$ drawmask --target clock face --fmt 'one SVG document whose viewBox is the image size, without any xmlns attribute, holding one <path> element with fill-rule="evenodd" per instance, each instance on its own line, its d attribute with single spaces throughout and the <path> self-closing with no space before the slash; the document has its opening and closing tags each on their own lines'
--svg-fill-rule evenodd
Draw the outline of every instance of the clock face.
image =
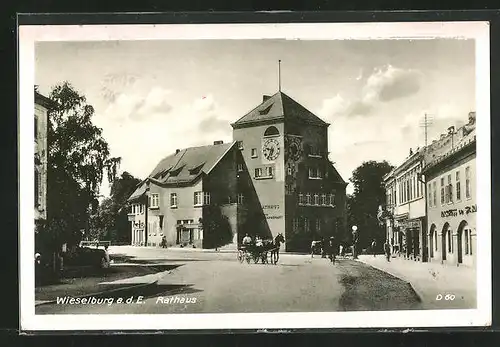
<svg viewBox="0 0 500 347">
<path fill-rule="evenodd" d="M 280 146 L 278 141 L 274 139 L 269 139 L 264 143 L 263 148 L 263 154 L 266 159 L 271 161 L 272 160 L 276 160 L 278 157 L 280 153 Z"/>
<path fill-rule="evenodd" d="M 290 142 L 290 144 L 288 146 L 288 152 L 289 158 L 293 161 L 298 161 L 302 155 L 302 152 L 300 140 L 296 139 L 292 139 Z"/>
</svg>

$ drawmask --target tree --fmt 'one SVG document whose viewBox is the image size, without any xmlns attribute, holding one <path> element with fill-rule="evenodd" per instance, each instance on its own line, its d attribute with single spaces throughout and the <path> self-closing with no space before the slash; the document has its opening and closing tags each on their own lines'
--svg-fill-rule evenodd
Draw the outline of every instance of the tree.
<svg viewBox="0 0 500 347">
<path fill-rule="evenodd" d="M 128 221 L 128 212 L 126 206 L 128 198 L 133 192 L 141 181 L 125 171 L 121 176 L 113 181 L 110 192 L 110 197 L 102 201 L 95 214 L 92 215 L 92 221 L 91 234 L 93 238 L 100 239 L 105 239 L 117 243 L 130 243 L 131 239 L 130 225 Z"/>
<path fill-rule="evenodd" d="M 368 247 L 373 239 L 377 240 L 377 244 L 382 245 L 385 240 L 385 232 L 382 226 L 380 226 L 377 216 L 378 206 L 384 204 L 386 195 L 383 180 L 383 176 L 390 172 L 394 168 L 386 161 L 379 162 L 373 161 L 363 162 L 358 168 L 354 170 L 350 180 L 354 187 L 354 191 L 352 195 L 347 195 L 347 213 L 348 225 L 354 225 L 358 226 L 359 236 L 359 247 L 362 248 Z"/>
<path fill-rule="evenodd" d="M 86 98 L 73 88 L 67 81 L 54 87 L 49 97 L 56 103 L 55 108 L 49 111 L 48 117 L 47 190 L 47 224 L 42 242 L 45 249 L 54 253 L 60 250 L 63 243 L 70 245 L 78 243 L 83 236 L 81 230 L 88 230 L 89 224 L 89 216 L 93 206 L 95 210 L 100 185 L 106 174 L 109 181 L 113 181 L 121 158 L 110 157 L 108 144 L 102 136 L 102 130 L 93 124 L 94 108 L 86 102 Z"/>
</svg>

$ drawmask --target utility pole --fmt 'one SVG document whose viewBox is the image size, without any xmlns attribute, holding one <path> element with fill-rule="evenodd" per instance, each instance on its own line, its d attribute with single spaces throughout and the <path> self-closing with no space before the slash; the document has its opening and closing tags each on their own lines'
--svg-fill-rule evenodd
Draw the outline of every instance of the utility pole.
<svg viewBox="0 0 500 347">
<path fill-rule="evenodd" d="M 428 142 L 428 128 L 432 125 L 433 121 L 433 117 L 432 116 L 425 113 L 424 118 L 424 120 L 420 122 L 420 127 L 424 127 L 425 145 L 424 149 L 427 150 Z"/>
</svg>

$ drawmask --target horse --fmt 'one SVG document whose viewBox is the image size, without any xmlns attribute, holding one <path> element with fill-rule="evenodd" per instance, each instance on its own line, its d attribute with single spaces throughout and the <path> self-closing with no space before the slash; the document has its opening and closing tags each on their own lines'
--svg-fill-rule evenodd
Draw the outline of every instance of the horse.
<svg viewBox="0 0 500 347">
<path fill-rule="evenodd" d="M 279 259 L 279 252 L 281 244 L 285 242 L 285 239 L 282 233 L 279 233 L 274 239 L 272 245 L 273 248 L 270 251 L 271 255 L 271 259 L 273 264 L 277 264 L 277 263 Z"/>
</svg>

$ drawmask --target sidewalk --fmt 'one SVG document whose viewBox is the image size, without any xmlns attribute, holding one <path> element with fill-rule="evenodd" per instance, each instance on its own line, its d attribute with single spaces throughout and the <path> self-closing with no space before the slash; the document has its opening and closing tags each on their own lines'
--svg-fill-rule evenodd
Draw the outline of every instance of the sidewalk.
<svg viewBox="0 0 500 347">
<path fill-rule="evenodd" d="M 35 306 L 55 302 L 58 297 L 67 297 L 80 298 L 92 296 L 99 296 L 122 293 L 142 287 L 155 284 L 166 272 L 153 268 L 148 268 L 148 266 L 140 266 L 127 264 L 126 266 L 122 265 L 112 266 L 107 273 L 100 276 L 70 278 L 62 279 L 60 283 L 42 286 L 35 288 Z"/>
<path fill-rule="evenodd" d="M 406 260 L 402 258 L 392 258 L 388 263 L 383 255 L 378 255 L 375 257 L 368 255 L 360 255 L 358 261 L 362 262 L 373 267 L 397 277 L 410 284 L 421 299 L 425 309 L 450 309 L 454 308 L 469 309 L 476 308 L 477 304 L 476 285 L 476 273 L 475 269 L 463 266 L 458 267 L 436 263 L 424 263 L 412 260 Z M 447 293 L 449 300 L 444 300 Z"/>
</svg>

